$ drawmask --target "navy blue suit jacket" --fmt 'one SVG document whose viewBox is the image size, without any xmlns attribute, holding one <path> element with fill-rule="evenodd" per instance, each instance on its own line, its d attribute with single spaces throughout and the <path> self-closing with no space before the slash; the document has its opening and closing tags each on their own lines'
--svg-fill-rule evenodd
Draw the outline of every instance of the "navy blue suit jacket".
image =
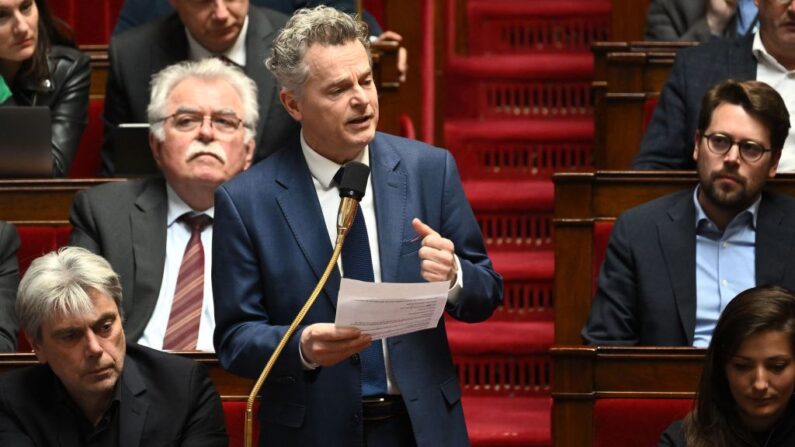
<svg viewBox="0 0 795 447">
<path fill-rule="evenodd" d="M 310 174 L 297 138 L 293 144 L 237 176 L 216 191 L 213 252 L 213 277 L 216 321 L 215 346 L 222 366 L 240 375 L 256 377 L 320 277 L 333 251 Z M 454 242 L 463 273 L 463 287 L 456 305 L 446 309 L 454 318 L 472 322 L 487 319 L 502 299 L 502 281 L 487 256 L 480 231 L 465 195 L 451 154 L 418 142 L 379 133 L 370 145 L 370 161 L 375 205 L 383 282 L 422 282 L 418 252 L 421 243 L 411 225 L 411 218 L 417 217 Z M 361 372 L 358 355 L 333 366 L 305 372 L 300 360 L 298 343 L 303 325 L 287 346 L 261 393 L 262 442 L 278 445 L 331 445 L 354 446 L 362 444 L 360 378 Z M 407 407 L 419 446 L 460 446 L 468 443 L 460 399 L 461 393 L 452 361 L 442 318 L 436 328 L 388 339 L 392 370 Z M 302 324 L 333 322 L 340 277 L 336 269 Z"/>
<path fill-rule="evenodd" d="M 750 34 L 737 40 L 716 39 L 696 47 L 681 50 L 677 53 L 677 57 L 661 94 L 651 121 L 642 141 L 640 151 L 631 166 L 635 169 L 695 169 L 695 163 L 692 157 L 698 116 L 704 94 L 718 82 L 729 79 L 740 80 L 752 80 L 756 78 L 757 63 L 752 51 L 754 34 Z"/>
<path fill-rule="evenodd" d="M 696 217 L 692 189 L 668 195 L 631 209 L 622 214 L 615 223 L 600 272 L 598 287 L 587 323 L 582 332 L 584 343 L 596 345 L 625 345 L 692 346 L 696 322 Z M 795 265 L 790 261 L 795 245 L 795 199 L 785 196 L 763 193 L 757 216 L 755 252 L 755 273 L 757 285 L 776 285 L 795 290 Z"/>
</svg>

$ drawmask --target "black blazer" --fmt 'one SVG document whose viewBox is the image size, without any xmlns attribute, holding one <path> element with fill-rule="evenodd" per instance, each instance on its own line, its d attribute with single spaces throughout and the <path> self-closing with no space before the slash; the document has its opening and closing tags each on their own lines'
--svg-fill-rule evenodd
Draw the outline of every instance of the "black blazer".
<svg viewBox="0 0 795 447">
<path fill-rule="evenodd" d="M 615 223 L 599 275 L 598 288 L 587 323 L 582 332 L 584 343 L 596 345 L 619 345 L 692 346 L 696 320 L 696 242 L 695 211 L 692 188 L 684 191 L 669 195 L 631 209 L 622 214 Z M 772 284 L 795 290 L 795 265 L 790 261 L 795 248 L 795 199 L 785 196 L 763 193 L 757 216 L 755 268 L 757 285 Z"/>
<path fill-rule="evenodd" d="M 165 262 L 167 201 L 165 181 L 161 176 L 118 183 L 109 183 L 76 193 L 70 212 L 70 221 L 72 228 L 69 244 L 85 248 L 106 258 L 120 276 L 124 298 L 122 303 L 125 319 L 124 327 L 128 341 L 135 342 L 140 338 L 153 313 L 159 294 Z"/>
<path fill-rule="evenodd" d="M 105 128 L 105 142 L 103 146 L 103 173 L 113 174 L 110 144 L 113 129 L 120 123 L 147 123 L 147 107 L 149 103 L 151 77 L 165 67 L 188 59 L 189 49 L 185 28 L 176 13 L 167 17 L 127 31 L 112 38 L 109 48 L 110 69 L 107 82 L 104 114 Z M 286 22 L 287 16 L 268 9 L 251 6 L 249 10 L 249 23 L 246 38 L 246 50 L 247 62 L 243 72 L 254 81 L 258 88 L 259 118 L 256 141 L 255 161 L 264 158 L 286 143 L 299 129 L 298 123 L 289 116 L 280 102 L 275 79 L 265 67 L 263 61 L 270 53 L 273 39 Z"/>
<path fill-rule="evenodd" d="M 228 443 L 221 401 L 204 367 L 190 360 L 128 343 L 123 372 L 120 379 L 121 397 L 119 409 L 119 440 L 122 447 L 176 446 L 195 447 L 226 447 Z M 37 446 L 44 447 L 80 447 L 75 427 L 79 417 L 66 403 L 60 382 L 48 365 L 37 365 L 9 372 L 0 377 L 0 445 L 19 447 Z"/>
<path fill-rule="evenodd" d="M 642 141 L 640 151 L 631 166 L 635 169 L 695 169 L 695 163 L 692 157 L 697 120 L 703 96 L 712 86 L 721 81 L 729 79 L 740 80 L 756 80 L 757 63 L 752 52 L 754 33 L 739 39 L 715 39 L 701 46 L 680 50 L 661 94 L 651 121 Z"/>
</svg>

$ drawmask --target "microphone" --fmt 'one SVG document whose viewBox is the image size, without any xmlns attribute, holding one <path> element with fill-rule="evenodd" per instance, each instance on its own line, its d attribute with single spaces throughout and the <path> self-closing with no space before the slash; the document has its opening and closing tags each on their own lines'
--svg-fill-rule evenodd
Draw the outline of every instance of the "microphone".
<svg viewBox="0 0 795 447">
<path fill-rule="evenodd" d="M 341 200 L 338 212 L 337 223 L 338 238 L 342 235 L 347 234 L 356 216 L 358 204 L 364 196 L 370 171 L 369 167 L 359 162 L 352 161 L 346 164 L 343 169 L 342 179 L 339 183 L 339 188 Z"/>
<path fill-rule="evenodd" d="M 246 405 L 244 429 L 244 447 L 252 447 L 253 439 L 253 407 L 260 390 L 281 353 L 318 296 L 337 264 L 347 232 L 351 227 L 356 216 L 359 202 L 364 196 L 370 171 L 369 167 L 359 162 L 349 162 L 344 167 L 338 184 L 341 200 L 338 212 L 337 225 L 337 237 L 332 255 L 323 274 L 301 309 L 280 340 L 254 385 L 248 397 Z"/>
</svg>

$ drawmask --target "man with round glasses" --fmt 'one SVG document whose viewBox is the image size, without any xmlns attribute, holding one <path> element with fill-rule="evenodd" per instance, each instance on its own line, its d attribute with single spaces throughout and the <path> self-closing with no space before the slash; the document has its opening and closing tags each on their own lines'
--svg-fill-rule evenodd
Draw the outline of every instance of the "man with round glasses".
<svg viewBox="0 0 795 447">
<path fill-rule="evenodd" d="M 795 78 L 792 74 L 795 70 L 795 3 L 791 0 L 753 0 L 758 7 L 758 31 L 735 39 L 715 38 L 701 45 L 679 51 L 641 144 L 641 148 L 631 166 L 636 169 L 694 169 L 695 165 L 690 155 L 693 149 L 693 137 L 702 97 L 713 85 L 728 79 L 761 81 L 773 87 L 784 99 L 789 108 L 790 116 L 795 118 Z M 795 172 L 795 127 L 791 127 L 782 152 L 779 167 L 779 172 Z"/>
<path fill-rule="evenodd" d="M 692 157 L 697 167 L 699 182 L 695 189 L 671 194 L 626 211 L 615 222 L 598 280 L 598 287 L 589 318 L 581 334 L 587 344 L 621 344 L 706 347 L 720 313 L 734 296 L 757 285 L 772 284 L 795 290 L 795 266 L 790 259 L 795 243 L 795 198 L 762 192 L 767 180 L 775 175 L 790 127 L 789 114 L 781 96 L 767 84 L 755 81 L 730 81 L 714 86 L 703 98 L 694 138 Z"/>
<path fill-rule="evenodd" d="M 216 59 L 205 59 L 199 62 L 187 62 L 168 67 L 154 76 L 148 111 L 151 151 L 162 173 L 160 177 L 105 184 L 77 194 L 70 215 L 73 228 L 69 244 L 86 248 L 105 257 L 120 275 L 124 292 L 125 331 L 129 340 L 157 349 L 184 351 L 214 351 L 212 337 L 215 325 L 212 289 L 210 277 L 215 188 L 250 166 L 253 157 L 259 113 L 256 84 L 239 70 Z"/>
</svg>

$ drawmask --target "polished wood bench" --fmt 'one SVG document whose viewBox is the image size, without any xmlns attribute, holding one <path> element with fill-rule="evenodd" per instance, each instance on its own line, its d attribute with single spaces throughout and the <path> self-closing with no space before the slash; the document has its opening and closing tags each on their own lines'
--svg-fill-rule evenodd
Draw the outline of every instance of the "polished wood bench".
<svg viewBox="0 0 795 447">
<path fill-rule="evenodd" d="M 566 447 L 655 445 L 660 434 L 671 422 L 684 416 L 691 406 L 700 377 L 705 350 L 685 347 L 596 347 L 556 346 L 550 349 L 554 365 L 552 430 L 555 447 Z"/>
<path fill-rule="evenodd" d="M 598 42 L 592 46 L 595 68 L 595 76 L 592 86 L 592 95 L 594 99 L 594 123 L 595 127 L 594 160 L 596 169 L 610 170 L 629 169 L 632 161 L 638 150 L 648 121 L 675 59 L 676 51 L 696 45 L 696 42 Z"/>
</svg>

